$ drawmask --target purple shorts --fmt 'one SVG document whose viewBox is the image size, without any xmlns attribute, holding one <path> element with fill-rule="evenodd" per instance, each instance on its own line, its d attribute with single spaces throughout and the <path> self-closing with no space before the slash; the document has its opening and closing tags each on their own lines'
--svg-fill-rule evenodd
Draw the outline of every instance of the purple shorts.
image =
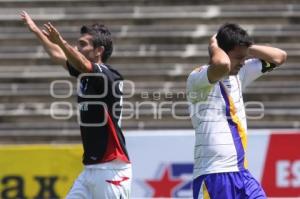
<svg viewBox="0 0 300 199">
<path fill-rule="evenodd" d="M 254 179 L 252 175 L 250 174 L 248 170 L 238 171 L 240 172 L 217 173 L 204 175 L 200 176 L 193 181 L 193 198 L 196 199 L 267 199 L 266 195 L 258 181 Z"/>
</svg>

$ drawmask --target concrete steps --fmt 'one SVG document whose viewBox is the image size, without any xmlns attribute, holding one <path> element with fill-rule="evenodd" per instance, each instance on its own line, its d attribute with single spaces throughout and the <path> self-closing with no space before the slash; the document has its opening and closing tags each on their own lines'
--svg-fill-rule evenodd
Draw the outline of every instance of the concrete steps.
<svg viewBox="0 0 300 199">
<path fill-rule="evenodd" d="M 81 24 L 91 24 L 96 21 L 109 25 L 114 37 L 115 49 L 110 64 L 120 71 L 126 79 L 134 82 L 134 92 L 130 86 L 125 84 L 125 94 L 134 93 L 131 97 L 124 99 L 124 118 L 122 123 L 125 130 L 130 129 L 147 129 L 192 128 L 188 115 L 185 92 L 185 82 L 188 75 L 196 66 L 208 63 L 207 45 L 209 38 L 215 33 L 220 25 L 228 21 L 241 24 L 253 37 L 256 43 L 269 43 L 284 49 L 288 52 L 288 63 L 256 81 L 245 90 L 245 102 L 254 101 L 261 102 L 264 106 L 264 117 L 256 120 L 248 119 L 249 128 L 299 128 L 300 114 L 298 110 L 300 106 L 300 57 L 300 6 L 298 1 L 294 0 L 279 1 L 261 0 L 221 0 L 203 1 L 189 0 L 185 1 L 173 0 L 154 1 L 150 0 L 30 0 L 0 0 L 0 107 L 0 142 L 58 142 L 62 141 L 76 142 L 80 141 L 76 111 L 76 80 L 69 77 L 67 72 L 59 66 L 54 65 L 34 37 L 23 25 L 17 13 L 26 9 L 40 25 L 51 20 L 67 40 L 75 44 Z M 68 120 L 56 120 L 51 117 L 51 103 L 59 101 L 71 103 L 73 113 Z M 57 99 L 51 95 L 51 83 L 56 80 L 64 80 L 72 83 L 72 95 L 65 99 Z M 66 94 L 70 91 L 69 86 L 60 84 L 55 87 L 55 94 Z M 174 111 L 163 111 L 159 119 L 150 104 L 172 110 Z M 185 118 L 174 118 L 174 114 Z M 138 118 L 136 112 L 139 107 Z M 130 103 L 134 106 L 131 110 Z"/>
</svg>

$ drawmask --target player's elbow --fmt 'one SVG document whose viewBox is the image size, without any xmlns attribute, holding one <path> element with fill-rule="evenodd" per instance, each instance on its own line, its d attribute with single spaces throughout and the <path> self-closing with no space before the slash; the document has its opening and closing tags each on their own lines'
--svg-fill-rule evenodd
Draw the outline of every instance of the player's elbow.
<svg viewBox="0 0 300 199">
<path fill-rule="evenodd" d="M 287 53 L 285 51 L 281 50 L 281 51 L 277 57 L 276 58 L 275 60 L 274 58 L 274 64 L 279 65 L 281 65 L 286 62 L 287 58 Z"/>
<path fill-rule="evenodd" d="M 89 73 L 93 71 L 92 63 L 86 59 L 82 62 L 82 72 Z"/>
<path fill-rule="evenodd" d="M 210 67 L 208 69 L 208 74 L 207 72 L 209 82 L 212 83 L 214 83 L 218 81 L 224 77 L 225 76 L 229 74 L 230 70 L 230 63 L 224 62 L 215 62 L 214 64 L 210 64 Z"/>
<path fill-rule="evenodd" d="M 231 66 L 230 60 L 228 56 L 221 56 L 218 54 L 216 55 L 211 57 L 210 64 L 212 66 L 216 68 L 219 68 L 217 69 L 225 72 L 229 72 L 230 70 L 230 64 Z"/>
<path fill-rule="evenodd" d="M 220 73 L 227 74 L 230 72 L 230 61 L 222 60 L 217 60 L 219 61 L 214 61 L 211 63 L 211 67 L 212 66 L 217 69 Z"/>
</svg>

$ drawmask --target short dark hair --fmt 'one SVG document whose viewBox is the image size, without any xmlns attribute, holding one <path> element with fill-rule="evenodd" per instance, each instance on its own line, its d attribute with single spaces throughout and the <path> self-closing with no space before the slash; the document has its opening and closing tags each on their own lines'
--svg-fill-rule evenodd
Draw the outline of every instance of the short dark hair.
<svg viewBox="0 0 300 199">
<path fill-rule="evenodd" d="M 252 39 L 245 30 L 240 27 L 239 25 L 231 23 L 227 23 L 223 25 L 222 25 L 218 31 L 216 38 L 218 42 L 219 47 L 225 51 L 226 53 L 233 49 L 236 46 L 244 46 L 249 47 L 253 44 L 253 40 Z"/>
<path fill-rule="evenodd" d="M 113 49 L 113 44 L 111 34 L 109 30 L 105 25 L 99 24 L 94 24 L 91 26 L 82 26 L 80 32 L 82 34 L 88 34 L 92 35 L 93 39 L 93 47 L 95 48 L 103 46 L 104 48 L 104 52 L 102 58 L 102 60 L 104 63 L 108 60 L 112 53 Z"/>
</svg>

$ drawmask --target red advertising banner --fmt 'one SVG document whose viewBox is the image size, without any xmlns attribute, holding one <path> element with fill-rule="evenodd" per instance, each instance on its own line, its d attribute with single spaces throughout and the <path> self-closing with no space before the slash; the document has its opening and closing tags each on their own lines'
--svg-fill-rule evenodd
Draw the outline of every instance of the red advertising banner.
<svg viewBox="0 0 300 199">
<path fill-rule="evenodd" d="M 300 196 L 300 132 L 296 134 L 295 133 L 291 134 L 288 132 L 282 132 L 282 134 L 271 134 L 269 145 L 265 162 L 265 165 L 262 180 L 262 185 L 266 193 L 270 197 L 295 197 Z"/>
</svg>

